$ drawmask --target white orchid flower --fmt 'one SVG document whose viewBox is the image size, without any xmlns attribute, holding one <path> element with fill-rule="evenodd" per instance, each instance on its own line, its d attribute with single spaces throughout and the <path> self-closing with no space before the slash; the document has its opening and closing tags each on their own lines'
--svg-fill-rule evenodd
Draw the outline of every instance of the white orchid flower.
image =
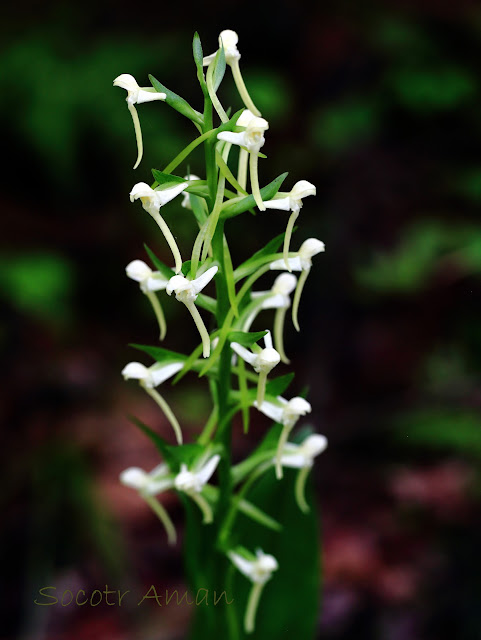
<svg viewBox="0 0 481 640">
<path fill-rule="evenodd" d="M 221 132 L 217 135 L 217 139 L 240 146 L 238 183 L 245 189 L 246 185 L 246 178 L 247 156 L 250 153 L 250 176 L 252 193 L 259 210 L 264 211 L 266 207 L 263 201 L 260 193 L 258 173 L 258 155 L 265 142 L 264 132 L 269 128 L 268 122 L 263 118 L 254 115 L 251 111 L 247 109 L 241 115 L 237 121 L 236 125 L 240 127 L 245 127 L 244 132 L 233 132 L 227 131 Z"/>
<path fill-rule="evenodd" d="M 190 202 L 190 198 L 188 193 L 184 192 L 183 195 L 183 199 L 181 203 L 181 207 L 191 210 L 192 208 Z M 184 176 L 184 180 L 188 181 L 192 181 L 201 180 L 201 178 L 193 174 L 188 175 Z"/>
<path fill-rule="evenodd" d="M 175 240 L 168 226 L 163 218 L 160 214 L 160 208 L 172 200 L 188 187 L 189 183 L 187 181 L 162 189 L 153 189 L 144 182 L 138 183 L 133 187 L 130 193 L 130 200 L 133 202 L 140 198 L 143 208 L 154 218 L 163 234 L 174 256 L 176 273 L 180 272 L 182 265 L 182 260 L 181 255 Z"/>
<path fill-rule="evenodd" d="M 253 352 L 236 342 L 231 342 L 231 348 L 246 362 L 251 365 L 259 376 L 258 380 L 257 399 L 257 403 L 260 407 L 264 401 L 266 382 L 268 373 L 280 362 L 281 358 L 279 353 L 273 348 L 271 335 L 268 330 L 264 338 L 265 349 L 260 349 L 258 346 L 258 351 Z"/>
<path fill-rule="evenodd" d="M 236 568 L 253 583 L 249 596 L 244 619 L 244 628 L 247 633 L 253 633 L 255 626 L 255 618 L 260 596 L 265 585 L 271 578 L 274 571 L 278 570 L 279 566 L 275 557 L 264 553 L 261 549 L 257 549 L 255 555 L 250 559 L 239 553 L 230 550 L 227 555 Z"/>
<path fill-rule="evenodd" d="M 173 276 L 169 281 L 166 290 L 169 296 L 175 291 L 177 300 L 184 303 L 190 312 L 199 331 L 203 345 L 203 357 L 206 358 L 210 356 L 210 338 L 203 321 L 195 304 L 195 300 L 200 292 L 213 279 L 219 268 L 214 265 L 195 279 L 191 280 L 181 275 Z"/>
<path fill-rule="evenodd" d="M 289 435 L 299 418 L 311 412 L 311 404 L 302 397 L 295 397 L 288 401 L 279 395 L 276 399 L 276 404 L 265 400 L 260 404 L 256 401 L 254 404 L 262 413 L 278 423 L 283 425 L 277 448 L 276 457 L 276 475 L 278 479 L 282 478 L 282 472 L 281 457 Z"/>
<path fill-rule="evenodd" d="M 133 76 L 129 74 L 122 74 L 113 81 L 113 85 L 121 87 L 127 91 L 127 96 L 126 101 L 133 120 L 134 127 L 138 151 L 138 156 L 134 168 L 135 170 L 138 166 L 142 158 L 143 148 L 142 136 L 139 118 L 135 106 L 137 104 L 159 100 L 166 101 L 166 94 L 158 92 L 153 87 L 140 87 Z"/>
<path fill-rule="evenodd" d="M 163 311 L 155 292 L 166 289 L 168 281 L 159 271 L 154 271 L 144 262 L 140 260 L 134 260 L 127 265 L 126 270 L 127 276 L 133 280 L 139 282 L 141 291 L 147 296 L 152 306 L 158 322 L 160 331 L 160 340 L 163 340 L 166 334 L 166 323 Z"/>
<path fill-rule="evenodd" d="M 267 209 L 274 209 L 288 211 L 292 212 L 287 224 L 283 248 L 284 258 L 287 270 L 291 271 L 288 260 L 288 255 L 291 237 L 293 228 L 303 204 L 302 199 L 311 195 L 316 195 L 316 187 L 311 183 L 305 180 L 301 180 L 296 183 L 290 192 L 286 193 L 282 192 L 278 192 L 274 198 L 263 203 Z"/>
<path fill-rule="evenodd" d="M 224 47 L 225 58 L 226 64 L 231 67 L 234 80 L 240 96 L 246 106 L 254 115 L 259 116 L 261 115 L 259 111 L 255 106 L 247 90 L 240 71 L 239 60 L 241 56 L 237 47 L 238 41 L 238 36 L 236 32 L 231 30 L 223 30 L 219 36 L 219 47 Z M 215 59 L 216 53 L 204 57 L 203 62 L 204 66 L 210 65 Z"/>
<path fill-rule="evenodd" d="M 327 447 L 328 442 L 326 437 L 320 434 L 314 434 L 309 436 L 299 445 L 287 442 L 281 451 L 280 464 L 284 467 L 294 468 L 299 469 L 295 487 L 295 495 L 297 503 L 301 511 L 305 513 L 309 512 L 309 507 L 305 498 L 305 486 L 308 475 L 313 465 L 315 457 L 321 454 Z"/>
<path fill-rule="evenodd" d="M 288 266 L 290 271 L 301 271 L 297 287 L 294 296 L 292 310 L 292 316 L 293 324 L 298 332 L 300 329 L 298 319 L 298 312 L 301 295 L 312 265 L 312 258 L 316 255 L 325 251 L 325 246 L 323 242 L 315 238 L 309 238 L 303 242 L 298 252 L 294 256 L 287 259 Z M 286 264 L 284 258 L 273 262 L 269 265 L 271 270 L 282 270 L 286 268 Z"/>
<path fill-rule="evenodd" d="M 184 365 L 183 361 L 163 363 L 157 363 L 147 368 L 143 364 L 136 362 L 132 362 L 126 365 L 122 371 L 123 379 L 138 379 L 140 385 L 154 400 L 163 411 L 173 428 L 177 439 L 178 444 L 182 444 L 183 440 L 180 426 L 170 407 L 165 400 L 154 388 L 158 386 L 181 370 Z"/>
<path fill-rule="evenodd" d="M 164 525 L 167 535 L 169 544 L 175 544 L 177 536 L 175 528 L 167 512 L 159 501 L 154 498 L 155 495 L 174 487 L 174 478 L 170 473 L 167 465 L 161 464 L 148 473 L 141 469 L 136 467 L 132 467 L 125 470 L 120 474 L 120 482 L 127 487 L 137 490 L 142 498 L 146 501 L 156 514 Z"/>
<path fill-rule="evenodd" d="M 281 357 L 281 361 L 287 364 L 290 362 L 285 353 L 283 339 L 284 324 L 286 312 L 291 304 L 290 295 L 295 288 L 297 281 L 297 277 L 290 273 L 283 273 L 276 278 L 271 289 L 267 291 L 250 292 L 253 300 L 259 299 L 259 304 L 254 306 L 253 310 L 248 316 L 243 326 L 244 331 L 249 331 L 254 320 L 260 311 L 264 309 L 276 309 L 274 324 L 274 344 Z"/>
<path fill-rule="evenodd" d="M 203 522 L 206 524 L 213 522 L 213 517 L 212 510 L 206 499 L 201 494 L 203 489 L 215 471 L 220 460 L 220 456 L 217 454 L 205 460 L 201 458 L 193 468 L 189 470 L 186 464 L 182 464 L 180 471 L 175 477 L 174 481 L 174 485 L 177 490 L 185 493 L 195 501 L 203 513 Z"/>
</svg>

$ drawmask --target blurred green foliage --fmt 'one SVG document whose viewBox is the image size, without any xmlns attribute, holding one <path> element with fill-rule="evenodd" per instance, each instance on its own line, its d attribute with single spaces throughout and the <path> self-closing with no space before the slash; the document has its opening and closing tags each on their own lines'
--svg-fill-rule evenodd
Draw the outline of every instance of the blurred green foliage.
<svg viewBox="0 0 481 640">
<path fill-rule="evenodd" d="M 71 317 L 71 296 L 74 285 L 74 271 L 71 262 L 66 258 L 57 254 L 40 253 L 42 254 L 28 253 L 24 254 L 0 257 L 0 289 L 2 293 L 15 307 L 40 319 L 47 320 L 54 325 L 68 321 Z"/>
</svg>

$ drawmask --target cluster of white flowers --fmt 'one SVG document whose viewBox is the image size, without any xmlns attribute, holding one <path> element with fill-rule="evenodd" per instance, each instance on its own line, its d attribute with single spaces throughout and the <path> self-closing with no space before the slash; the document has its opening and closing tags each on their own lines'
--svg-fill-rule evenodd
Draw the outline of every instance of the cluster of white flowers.
<svg viewBox="0 0 481 640">
<path fill-rule="evenodd" d="M 316 238 L 305 239 L 297 252 L 290 251 L 291 237 L 305 197 L 316 195 L 316 187 L 306 179 L 296 182 L 290 191 L 278 191 L 270 198 L 269 191 L 260 188 L 258 166 L 269 125 L 254 104 L 243 81 L 239 64 L 238 36 L 234 31 L 226 30 L 219 35 L 219 50 L 208 56 L 195 58 L 205 97 L 209 98 L 222 123 L 218 130 L 206 125 L 206 116 L 193 111 L 185 102 L 177 106 L 178 95 L 140 86 L 130 74 L 121 74 L 113 83 L 127 91 L 127 104 L 133 120 L 138 151 L 135 169 L 142 159 L 143 143 L 136 105 L 153 101 L 165 101 L 178 110 L 195 114 L 193 121 L 201 133 L 195 144 L 208 140 L 215 153 L 217 189 L 213 194 L 207 166 L 206 181 L 190 173 L 183 178 L 153 171 L 157 181 L 151 186 L 144 182 L 136 183 L 130 193 L 131 203 L 139 199 L 143 208 L 156 222 L 171 251 L 173 264 L 172 269 L 155 259 L 156 271 L 137 258 L 126 266 L 126 276 L 139 283 L 140 291 L 148 298 L 156 317 L 162 341 L 166 336 L 167 324 L 159 295 L 172 295 L 186 306 L 194 321 L 200 336 L 204 361 L 159 349 L 162 353 L 160 360 L 148 367 L 139 362 L 130 362 L 121 371 L 125 379 L 134 379 L 162 410 L 172 426 L 178 445 L 184 444 L 180 423 L 157 387 L 182 371 L 191 368 L 221 376 L 219 358 L 226 341 L 231 342 L 233 371 L 246 380 L 255 381 L 256 391 L 247 389 L 247 401 L 235 408 L 244 410 L 253 407 L 279 425 L 280 433 L 276 446 L 258 466 L 256 473 L 273 468 L 279 480 L 285 467 L 299 470 L 294 494 L 302 512 L 309 510 L 304 494 L 305 480 L 316 458 L 327 446 L 326 438 L 318 434 L 308 435 L 299 445 L 287 441 L 297 422 L 312 411 L 309 401 L 301 397 L 286 398 L 269 392 L 268 374 L 281 363 L 289 364 L 284 347 L 284 329 L 286 313 L 291 308 L 293 325 L 299 330 L 298 314 L 301 295 L 315 255 L 324 251 L 324 244 Z M 135 466 L 122 471 L 119 481 L 138 492 L 164 524 L 169 542 L 176 542 L 176 531 L 168 513 L 156 497 L 164 491 L 173 490 L 186 495 L 198 505 L 206 524 L 213 523 L 216 486 L 208 484 L 224 455 L 212 434 L 224 418 L 215 406 L 198 444 L 206 445 L 200 455 L 182 459 L 182 449 L 174 462 L 168 459 L 148 473 Z M 270 289 L 253 291 L 246 285 L 238 292 L 225 236 L 215 250 L 213 240 L 224 207 L 244 206 L 243 212 L 255 204 L 260 211 L 270 209 L 290 212 L 284 236 L 282 253 L 269 254 L 264 262 L 260 259 L 258 271 L 246 271 L 253 280 L 270 271 L 283 271 L 275 279 Z M 255 614 L 261 591 L 278 567 L 277 559 L 259 549 L 253 554 L 245 549 L 229 548 L 225 551 L 232 564 L 253 583 L 243 622 L 248 633 L 254 630 Z M 179 205 L 195 216 L 200 229 L 189 263 L 184 263 L 174 235 L 159 210 L 182 194 Z M 215 69 L 221 55 L 225 58 L 245 108 L 237 119 L 230 121 L 216 94 Z M 216 287 L 221 283 L 229 298 L 230 308 L 211 337 L 197 305 L 216 313 L 218 301 L 200 293 L 215 279 Z M 275 310 L 273 329 L 256 335 L 249 332 L 261 312 Z M 232 145 L 238 148 L 238 169 L 236 179 L 227 165 Z M 232 184 L 237 193 L 226 190 L 226 180 Z M 249 510 L 250 517 L 258 518 L 258 509 Z M 228 340 L 231 332 L 241 333 L 241 337 Z M 202 66 L 207 67 L 207 79 L 203 78 Z M 263 347 L 256 343 L 259 336 L 263 336 Z M 247 192 L 248 169 L 251 195 Z M 246 373 L 244 362 L 253 368 Z M 201 213 L 195 206 L 202 200 Z"/>
</svg>

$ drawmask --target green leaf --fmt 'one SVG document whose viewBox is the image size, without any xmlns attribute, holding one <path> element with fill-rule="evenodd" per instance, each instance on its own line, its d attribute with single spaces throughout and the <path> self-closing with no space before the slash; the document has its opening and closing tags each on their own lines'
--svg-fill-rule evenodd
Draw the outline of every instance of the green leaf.
<svg viewBox="0 0 481 640">
<path fill-rule="evenodd" d="M 214 60 L 213 81 L 214 91 L 216 92 L 221 83 L 225 73 L 226 68 L 226 64 L 224 47 L 222 46 L 218 51 Z"/>
<path fill-rule="evenodd" d="M 195 217 L 200 226 L 202 226 L 207 218 L 207 216 L 205 204 L 205 200 L 200 196 L 196 194 L 190 192 L 188 187 L 187 191 L 189 194 L 189 198 L 192 210 Z"/>
<path fill-rule="evenodd" d="M 137 344 L 133 343 L 128 345 L 149 355 L 158 362 L 164 362 L 185 361 L 187 358 L 187 356 L 161 347 Z"/>
<path fill-rule="evenodd" d="M 149 79 L 152 85 L 156 90 L 158 92 L 165 93 L 167 97 L 165 101 L 170 106 L 177 111 L 199 125 L 203 125 L 203 115 L 196 111 L 182 98 L 167 88 L 154 77 L 149 74 Z"/>
<path fill-rule="evenodd" d="M 235 284 L 233 268 L 231 257 L 225 235 L 224 234 L 223 241 L 224 267 L 224 277 L 226 282 L 228 294 L 229 301 L 232 309 L 233 309 L 235 317 L 239 316 L 237 305 Z"/>
<path fill-rule="evenodd" d="M 228 338 L 231 343 L 236 342 L 245 347 L 250 348 L 256 343 L 263 337 L 267 334 L 267 331 L 252 332 L 230 331 Z"/>
<path fill-rule="evenodd" d="M 191 260 L 187 260 L 182 264 L 181 271 L 182 275 L 186 277 L 188 276 L 191 270 Z"/>
<path fill-rule="evenodd" d="M 199 36 L 196 31 L 193 38 L 193 55 L 197 70 L 197 77 L 203 93 L 206 97 L 208 93 L 203 70 L 203 51 L 201 41 Z"/>
<path fill-rule="evenodd" d="M 240 198 L 235 202 L 229 202 L 221 209 L 221 218 L 230 218 L 238 215 L 256 206 L 253 194 L 246 197 Z M 282 185 L 288 174 L 286 171 L 260 190 L 262 200 L 268 201 L 276 195 Z"/>
<path fill-rule="evenodd" d="M 148 255 L 155 267 L 164 277 L 169 279 L 175 275 L 174 270 L 170 268 L 161 261 L 157 257 L 149 247 L 144 243 L 144 247 Z"/>
<path fill-rule="evenodd" d="M 152 169 L 152 172 L 154 179 L 157 183 L 157 190 L 163 190 L 171 187 L 178 184 L 186 183 L 186 180 L 178 176 L 173 175 L 169 173 L 165 173 L 161 171 L 156 169 Z"/>
<path fill-rule="evenodd" d="M 249 640 L 277 640 L 286 636 L 286 630 L 295 630 L 296 640 L 312 640 L 315 636 L 320 604 L 320 574 L 319 529 L 315 511 L 312 507 L 312 486 L 308 486 L 308 500 L 312 509 L 307 515 L 301 514 L 294 498 L 295 473 L 287 468 L 283 480 L 277 481 L 273 471 L 267 472 L 249 494 L 249 500 L 261 510 L 266 510 L 284 527 L 281 534 L 245 519 L 237 519 L 233 544 L 239 543 L 251 551 L 260 548 L 277 559 L 279 567 L 263 590 L 256 617 L 255 631 L 249 636 Z M 232 590 L 236 594 L 235 601 L 231 606 L 236 607 L 238 619 L 242 620 L 252 583 L 236 570 Z"/>
<path fill-rule="evenodd" d="M 175 458 L 172 454 L 172 447 L 157 433 L 137 418 L 135 416 L 129 415 L 128 417 L 130 421 L 140 429 L 154 444 L 171 471 L 176 472 L 178 467 Z"/>
<path fill-rule="evenodd" d="M 275 397 L 280 396 L 284 393 L 291 383 L 294 378 L 295 374 L 293 372 L 277 377 L 273 379 L 269 379 L 266 385 L 266 394 Z"/>
<path fill-rule="evenodd" d="M 236 179 L 223 159 L 221 155 L 216 148 L 215 154 L 216 158 L 216 162 L 222 174 L 231 185 L 238 191 L 247 196 L 249 195 L 245 189 L 243 189 Z"/>
<path fill-rule="evenodd" d="M 236 281 L 237 281 L 247 276 L 262 264 L 262 259 L 276 253 L 282 244 L 285 236 L 285 231 L 274 238 L 263 248 L 255 253 L 235 270 L 234 274 Z"/>
</svg>

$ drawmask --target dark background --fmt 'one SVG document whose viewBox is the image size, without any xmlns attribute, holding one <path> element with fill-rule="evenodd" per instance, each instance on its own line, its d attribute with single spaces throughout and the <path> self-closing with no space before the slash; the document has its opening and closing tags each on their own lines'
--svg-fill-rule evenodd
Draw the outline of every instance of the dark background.
<svg viewBox="0 0 481 640">
<path fill-rule="evenodd" d="M 303 178 L 316 184 L 318 197 L 306 199 L 293 247 L 312 235 L 326 242 L 326 253 L 317 257 L 300 306 L 301 334 L 289 329 L 285 343 L 297 374 L 296 391 L 309 384 L 314 428 L 329 437 L 329 449 L 319 459 L 314 474 L 321 511 L 325 583 L 318 637 L 327 640 L 478 640 L 481 636 L 480 484 L 481 236 L 481 102 L 480 98 L 481 8 L 476 2 L 325 2 L 316 4 L 126 3 L 87 0 L 82 3 L 9 3 L 2 18 L 0 75 L 3 146 L 0 282 L 2 373 L 2 516 L 3 638 L 58 639 L 184 638 L 189 610 L 185 607 L 41 607 L 32 604 L 39 588 L 50 584 L 62 589 L 124 588 L 141 593 L 153 582 L 161 588 L 183 586 L 180 550 L 168 550 L 159 522 L 135 494 L 117 483 L 120 470 L 133 465 L 148 469 L 158 464 L 154 448 L 125 418 L 132 412 L 169 436 L 170 432 L 150 399 L 120 377 L 121 368 L 136 356 L 128 342 L 154 343 L 157 328 L 146 301 L 123 273 L 126 263 L 143 255 L 145 240 L 168 262 L 169 252 L 148 216 L 127 199 L 134 182 L 149 181 L 149 167 L 161 168 L 196 135 L 194 128 L 164 104 L 139 105 L 146 152 L 139 170 L 131 171 L 136 155 L 133 129 L 123 90 L 111 88 L 114 77 L 130 72 L 145 86 L 148 72 L 201 109 L 191 52 L 192 34 L 198 29 L 207 55 L 217 48 L 217 34 L 226 27 L 238 31 L 243 75 L 255 101 L 270 124 L 260 171 L 262 183 L 289 169 L 288 186 Z M 285 228 L 284 213 L 269 212 L 231 224 L 232 257 L 237 264 Z M 191 376 L 166 393 L 186 432 L 196 433 L 209 413 L 206 384 Z M 190 316 L 169 299 L 167 347 L 189 352 L 198 341 Z M 176 202 L 165 213 L 181 247 L 191 247 L 195 227 Z M 220 93 L 224 105 L 240 106 L 229 75 Z M 173 495 L 162 496 L 179 527 L 183 511 Z M 253 414 L 250 445 L 266 426 L 262 417 Z M 200 171 L 200 155 L 191 158 L 192 173 Z M 247 449 L 237 430 L 236 447 Z"/>
</svg>

